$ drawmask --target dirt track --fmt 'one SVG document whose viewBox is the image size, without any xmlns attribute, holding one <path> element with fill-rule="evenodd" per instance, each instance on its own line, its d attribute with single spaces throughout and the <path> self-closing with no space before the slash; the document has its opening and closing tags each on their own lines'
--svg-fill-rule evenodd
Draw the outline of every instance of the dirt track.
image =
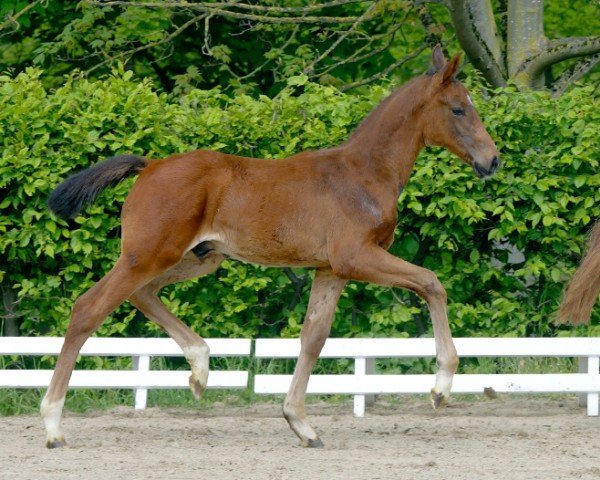
<svg viewBox="0 0 600 480">
<path fill-rule="evenodd" d="M 441 414 L 434 414 L 424 398 L 406 400 L 392 406 L 380 400 L 362 419 L 353 418 L 351 405 L 309 404 L 309 413 L 325 444 L 324 449 L 303 449 L 281 416 L 279 405 L 268 404 L 242 408 L 212 408 L 206 411 L 151 409 L 141 412 L 123 408 L 80 415 L 67 413 L 63 424 L 70 448 L 59 450 L 47 450 L 43 447 L 44 435 L 39 416 L 0 417 L 0 480 L 34 479 L 38 480 L 67 479 L 89 480 L 138 479 L 251 480 L 328 479 L 486 480 L 491 479 L 515 480 L 600 479 L 600 417 L 587 417 L 574 396 L 552 399 L 513 396 L 494 400 L 456 401 Z"/>
</svg>

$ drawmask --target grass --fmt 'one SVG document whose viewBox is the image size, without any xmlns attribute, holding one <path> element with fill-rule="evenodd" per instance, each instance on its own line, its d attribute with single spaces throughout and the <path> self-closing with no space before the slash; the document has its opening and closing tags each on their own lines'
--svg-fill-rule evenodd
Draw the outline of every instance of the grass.
<svg viewBox="0 0 600 480">
<path fill-rule="evenodd" d="M 292 373 L 295 363 L 291 360 L 274 360 L 222 358 L 215 360 L 211 359 L 211 368 L 227 370 L 250 370 L 250 385 L 247 389 L 233 390 L 208 389 L 198 403 L 187 389 L 157 389 L 148 391 L 148 407 L 172 408 L 173 407 L 205 410 L 225 406 L 243 407 L 254 403 L 281 402 L 283 395 L 257 395 L 252 390 L 252 376 L 256 373 Z M 480 358 L 478 359 L 461 359 L 459 373 L 567 373 L 577 372 L 577 362 L 570 358 Z M 71 389 L 68 394 L 65 404 L 65 410 L 76 412 L 85 412 L 92 409 L 97 410 L 109 409 L 119 406 L 134 406 L 134 395 L 132 390 L 106 389 Z M 0 416 L 38 413 L 44 389 L 0 389 Z M 435 361 L 419 359 L 412 360 L 386 359 L 377 362 L 376 371 L 380 373 L 411 373 L 415 374 L 435 372 Z M 345 359 L 338 360 L 320 359 L 313 372 L 317 374 L 332 373 L 340 374 L 353 372 L 353 362 Z M 187 365 L 183 359 L 153 358 L 152 369 L 188 369 Z M 25 365 L 18 361 L 0 357 L 0 368 L 39 368 L 39 364 Z M 350 395 L 339 395 L 317 396 L 313 395 L 306 398 L 308 402 L 325 400 L 333 402 L 348 401 Z M 131 368 L 125 363 L 119 359 L 119 368 Z M 393 404 L 395 396 L 389 396 Z M 104 368 L 116 368 L 112 365 Z"/>
<path fill-rule="evenodd" d="M 72 389 L 68 393 L 65 403 L 65 410 L 82 413 L 92 409 L 108 409 L 123 405 L 133 405 L 133 392 L 128 390 Z M 39 413 L 39 405 L 44 395 L 45 389 L 24 389 L 9 388 L 5 389 L 0 389 L 0 416 L 27 414 L 32 414 Z"/>
</svg>

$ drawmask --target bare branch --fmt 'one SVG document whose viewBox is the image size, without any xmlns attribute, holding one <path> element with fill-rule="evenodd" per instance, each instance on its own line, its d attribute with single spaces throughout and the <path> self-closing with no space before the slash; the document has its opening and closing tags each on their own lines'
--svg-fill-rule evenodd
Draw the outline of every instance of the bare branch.
<svg viewBox="0 0 600 480">
<path fill-rule="evenodd" d="M 210 48 L 210 20 L 213 15 L 206 15 L 204 18 L 204 43 L 201 49 L 202 53 L 208 56 L 213 56 L 212 52 Z"/>
<path fill-rule="evenodd" d="M 448 7 L 448 2 L 445 0 L 413 0 L 412 3 L 416 6 L 420 6 L 428 4 L 439 4 Z"/>
<path fill-rule="evenodd" d="M 138 2 L 122 0 L 86 0 L 85 3 L 100 6 L 139 6 L 155 8 L 182 9 L 189 9 L 198 6 L 212 8 L 236 8 L 242 10 L 247 10 L 260 12 L 284 14 L 290 13 L 294 13 L 298 14 L 321 10 L 328 8 L 355 3 L 363 3 L 371 0 L 336 0 L 319 4 L 315 4 L 302 7 L 282 7 L 254 4 L 240 3 L 236 1 L 226 2 L 196 2 L 192 3 L 187 1 L 144 2 Z"/>
<path fill-rule="evenodd" d="M 370 36 L 366 44 L 357 49 L 353 54 L 333 64 L 321 69 L 316 76 L 320 78 L 339 67 L 347 64 L 360 62 L 372 57 L 388 49 L 392 42 L 397 31 L 400 30 L 408 18 L 413 9 L 412 4 L 407 10 L 403 18 L 387 31 L 383 33 Z M 386 41 L 378 47 L 363 54 L 369 47 L 380 40 Z"/>
<path fill-rule="evenodd" d="M 590 55 L 594 55 L 600 52 L 600 37 L 571 37 L 551 41 L 547 43 L 546 47 L 539 53 L 527 59 L 522 65 L 517 73 L 531 78 L 535 78 L 552 65 L 571 58 Z"/>
<path fill-rule="evenodd" d="M 192 3 L 183 1 L 175 2 L 135 2 L 122 0 L 106 1 L 89 0 L 86 3 L 93 6 L 122 6 L 126 7 L 168 9 L 182 9 L 211 14 L 216 16 L 274 24 L 318 24 L 353 23 L 360 17 L 352 16 L 285 16 L 277 17 L 266 14 L 262 15 L 228 10 L 227 8 L 240 8 L 240 5 L 248 5 L 232 2 L 228 3 L 224 2 L 216 4 L 210 3 Z M 226 5 L 222 8 L 216 7 L 215 5 Z"/>
<path fill-rule="evenodd" d="M 351 55 L 333 64 L 328 66 L 320 71 L 317 76 L 320 77 L 330 72 L 336 68 L 347 64 L 360 62 L 376 55 L 388 49 L 394 38 L 396 33 L 402 26 L 407 17 L 408 17 L 408 11 L 403 20 L 399 22 L 390 30 L 382 34 L 371 36 L 367 44 L 359 48 Z M 382 39 L 386 42 L 375 49 L 362 54 L 366 49 L 370 47 L 373 43 Z"/>
<path fill-rule="evenodd" d="M 242 81 L 252 77 L 260 72 L 266 66 L 274 60 L 270 58 L 264 62 L 252 71 L 244 75 L 238 75 L 226 64 L 225 67 L 230 74 L 235 77 L 238 81 Z M 278 47 L 279 51 L 284 51 L 292 42 L 296 37 L 299 30 L 299 26 L 296 26 L 284 44 Z"/>
<path fill-rule="evenodd" d="M 595 55 L 585 58 L 559 76 L 555 81 L 552 87 L 553 96 L 557 97 L 564 93 L 573 83 L 581 78 L 597 65 L 600 64 L 600 53 L 595 54 Z"/>
<path fill-rule="evenodd" d="M 341 34 L 333 44 L 320 55 L 315 59 L 305 68 L 304 67 L 303 73 L 308 73 L 313 71 L 315 65 L 324 59 L 343 41 L 352 33 L 356 30 L 356 29 L 361 23 L 370 19 L 370 15 L 373 9 L 377 6 L 379 2 L 377 1 L 370 6 L 363 14 L 359 16 L 353 24 Z"/>
<path fill-rule="evenodd" d="M 110 56 L 100 63 L 95 65 L 86 71 L 85 74 L 88 75 L 92 72 L 102 67 L 124 58 L 129 57 L 135 54 L 152 48 L 169 42 L 179 35 L 189 27 L 209 16 L 206 14 L 202 14 L 194 17 L 182 25 L 170 34 L 162 39 L 127 51 L 121 52 L 114 56 Z"/>
<path fill-rule="evenodd" d="M 341 91 L 346 91 L 350 89 L 370 83 L 388 74 L 396 68 L 404 64 L 410 60 L 416 57 L 428 47 L 425 43 L 416 50 L 410 54 L 395 62 L 390 65 L 383 70 L 373 75 L 362 80 L 347 84 L 340 88 Z"/>
</svg>

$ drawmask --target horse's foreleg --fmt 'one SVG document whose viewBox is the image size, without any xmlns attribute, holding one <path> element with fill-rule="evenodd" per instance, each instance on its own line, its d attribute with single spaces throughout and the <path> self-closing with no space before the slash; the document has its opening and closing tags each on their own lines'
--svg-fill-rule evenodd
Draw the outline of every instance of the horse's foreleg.
<svg viewBox="0 0 600 480">
<path fill-rule="evenodd" d="M 379 247 L 374 246 L 369 248 L 364 248 L 354 255 L 341 259 L 334 263 L 334 271 L 340 276 L 344 278 L 366 281 L 386 286 L 406 288 L 415 292 L 427 302 L 432 320 L 436 347 L 436 358 L 438 369 L 435 386 L 431 391 L 431 399 L 435 409 L 445 405 L 449 396 L 454 374 L 458 365 L 458 358 L 449 327 L 446 309 L 447 298 L 445 290 L 435 274 L 431 271 L 417 266 L 396 257 Z"/>
<path fill-rule="evenodd" d="M 284 415 L 290 426 L 300 439 L 303 445 L 309 447 L 320 447 L 322 443 L 316 433 L 307 420 L 305 408 L 305 396 L 309 377 L 324 344 L 329 334 L 336 306 L 346 282 L 333 274 L 330 270 L 317 270 L 310 294 L 309 304 L 302 329 L 301 338 L 301 351 L 296 366 L 291 385 L 285 400 L 283 408 Z"/>
<path fill-rule="evenodd" d="M 41 405 L 41 413 L 47 432 L 47 438 L 46 447 L 51 448 L 65 446 L 65 441 L 60 428 L 60 421 L 68 385 L 77 357 L 82 346 L 92 333 L 96 331 L 104 319 L 136 289 L 141 285 L 148 281 L 149 272 L 141 269 L 132 270 L 124 260 L 120 259 L 109 273 L 75 302 L 63 345 L 49 386 Z"/>
<path fill-rule="evenodd" d="M 194 396 L 199 400 L 206 387 L 209 371 L 209 347 L 204 340 L 168 310 L 156 295 L 159 290 L 166 285 L 189 279 L 195 278 L 212 273 L 217 269 L 223 260 L 222 256 L 218 254 L 212 254 L 200 260 L 189 252 L 180 263 L 134 293 L 129 297 L 129 301 L 147 317 L 163 328 L 167 333 L 182 349 L 191 367 L 191 374 L 189 380 L 190 388 Z"/>
</svg>

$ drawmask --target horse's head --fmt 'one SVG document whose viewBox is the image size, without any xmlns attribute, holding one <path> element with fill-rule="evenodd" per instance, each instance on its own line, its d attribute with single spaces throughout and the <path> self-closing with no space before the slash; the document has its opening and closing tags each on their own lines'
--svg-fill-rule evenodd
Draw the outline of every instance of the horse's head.
<svg viewBox="0 0 600 480">
<path fill-rule="evenodd" d="M 459 81 L 454 78 L 459 66 L 460 55 L 457 55 L 447 62 L 440 47 L 436 46 L 433 51 L 433 59 L 434 73 L 428 77 L 429 83 L 426 94 L 427 98 L 423 111 L 423 138 L 426 145 L 434 145 L 444 147 L 458 156 L 464 161 L 472 166 L 478 177 L 483 178 L 492 175 L 499 167 L 499 153 L 496 146 L 482 123 L 466 89 Z"/>
</svg>

